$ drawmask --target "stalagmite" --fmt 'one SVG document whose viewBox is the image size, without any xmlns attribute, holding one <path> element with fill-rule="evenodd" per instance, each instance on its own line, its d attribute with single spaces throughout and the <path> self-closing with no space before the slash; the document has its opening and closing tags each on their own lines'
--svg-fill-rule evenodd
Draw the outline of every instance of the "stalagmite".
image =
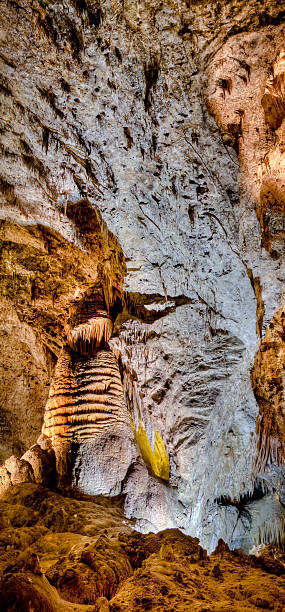
<svg viewBox="0 0 285 612">
<path fill-rule="evenodd" d="M 68 343 L 63 349 L 57 363 L 44 415 L 43 433 L 51 438 L 56 453 L 59 484 L 63 488 L 71 486 L 89 493 L 101 493 L 114 494 L 120 491 L 120 483 L 123 479 L 134 452 L 133 438 L 129 414 L 124 401 L 123 390 L 117 361 L 108 345 L 108 341 L 112 331 L 113 322 L 107 311 L 102 287 L 97 285 L 77 302 L 72 309 L 66 335 Z"/>
<path fill-rule="evenodd" d="M 51 437 L 55 444 L 58 436 L 70 441 L 81 441 L 83 430 L 85 439 L 88 431 L 91 438 L 102 426 L 102 419 L 107 427 L 113 423 L 119 426 L 129 422 L 128 412 L 124 402 L 122 385 L 117 362 L 111 350 L 101 349 L 91 358 L 77 357 L 72 369 L 72 352 L 66 347 L 60 357 L 57 365 L 51 390 L 45 411 L 45 419 L 43 433 Z"/>
</svg>

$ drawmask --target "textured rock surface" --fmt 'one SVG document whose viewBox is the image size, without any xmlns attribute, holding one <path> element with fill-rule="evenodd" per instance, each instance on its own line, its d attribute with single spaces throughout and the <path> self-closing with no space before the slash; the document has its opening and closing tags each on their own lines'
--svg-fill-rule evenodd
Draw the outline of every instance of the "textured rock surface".
<svg viewBox="0 0 285 612">
<path fill-rule="evenodd" d="M 36 252 L 32 261 L 23 264 L 19 247 L 8 245 L 5 258 L 8 280 L 25 278 L 29 286 L 29 300 L 23 296 L 19 307 L 13 290 L 4 289 L 17 312 L 45 303 L 42 319 L 25 319 L 32 333 L 39 329 L 57 357 L 64 335 L 65 309 L 101 275 L 112 279 L 110 285 L 120 288 L 124 271 L 122 250 L 126 261 L 125 297 L 112 345 L 122 371 L 127 401 L 136 432 L 145 431 L 153 451 L 158 434 L 162 439 L 170 464 L 169 487 L 149 473 L 140 459 L 131 466 L 121 491 L 126 493 L 125 509 L 127 516 L 136 517 L 141 530 L 179 527 L 200 538 L 203 545 L 213 550 L 219 537 L 248 549 L 255 541 L 249 533 L 253 516 L 247 513 L 250 494 L 263 495 L 255 469 L 259 437 L 255 427 L 259 409 L 252 388 L 250 373 L 260 338 L 275 313 L 284 304 L 283 207 L 276 204 L 283 182 L 282 72 L 283 12 L 279 2 L 192 2 L 182 1 L 154 2 L 71 0 L 63 3 L 24 0 L 4 3 L 1 40 L 3 116 L 1 125 L 3 213 L 20 232 L 44 232 L 37 224 L 45 227 L 45 259 Z M 264 502 L 278 518 L 273 493 L 282 476 L 282 468 L 267 467 Z M 39 413 L 43 410 L 48 371 L 40 382 Z M 278 93 L 278 103 L 272 115 L 269 97 Z M 81 273 L 74 279 L 73 255 Z M 47 280 L 56 273 L 57 284 L 51 288 Z M 53 263 L 48 260 L 53 248 L 57 257 Z"/>
<path fill-rule="evenodd" d="M 221 540 L 216 551 L 209 557 L 196 540 L 176 530 L 168 530 L 155 534 L 144 535 L 136 532 L 126 523 L 119 499 L 108 500 L 99 497 L 90 502 L 67 498 L 34 484 L 15 486 L 0 501 L 0 546 L 1 552 L 0 577 L 1 609 L 5 612 L 34 610 L 54 612 L 66 610 L 107 612 L 153 610 L 177 611 L 192 610 L 223 610 L 245 612 L 251 610 L 268 609 L 282 612 L 285 603 L 284 574 L 284 553 L 276 549 L 259 551 L 259 558 L 230 551 Z"/>
<path fill-rule="evenodd" d="M 13 453 L 20 455 L 35 442 L 41 430 L 42 422 L 42 408 L 47 400 L 52 364 L 44 349 L 42 342 L 36 335 L 32 327 L 20 320 L 13 303 L 6 298 L 2 298 L 0 305 L 0 364 L 1 429 L 0 460 L 3 461 Z"/>
</svg>

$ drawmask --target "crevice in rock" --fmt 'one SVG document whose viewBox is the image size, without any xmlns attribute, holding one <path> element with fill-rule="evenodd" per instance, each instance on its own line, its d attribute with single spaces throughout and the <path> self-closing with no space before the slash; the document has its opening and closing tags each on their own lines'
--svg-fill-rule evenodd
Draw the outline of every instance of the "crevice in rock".
<svg viewBox="0 0 285 612">
<path fill-rule="evenodd" d="M 124 292 L 122 303 L 123 309 L 116 321 L 116 329 L 120 328 L 124 321 L 130 318 L 137 319 L 145 323 L 150 324 L 163 317 L 175 311 L 177 307 L 194 303 L 193 299 L 183 295 L 172 297 L 167 295 L 167 302 L 165 297 L 158 294 L 143 294 L 136 292 Z M 152 309 L 146 307 L 153 305 Z"/>
<path fill-rule="evenodd" d="M 146 112 L 150 109 L 151 103 L 150 97 L 152 89 L 154 88 L 157 82 L 159 76 L 160 66 L 159 58 L 155 56 L 151 58 L 149 63 L 144 64 L 145 88 L 144 104 Z"/>
<path fill-rule="evenodd" d="M 258 500 L 263 498 L 269 491 L 262 480 L 257 478 L 254 482 L 253 486 L 252 491 L 240 496 L 239 499 L 233 499 L 228 496 L 221 496 L 215 499 L 214 502 L 221 506 L 233 506 L 240 511 L 242 511 L 248 502 Z"/>
</svg>

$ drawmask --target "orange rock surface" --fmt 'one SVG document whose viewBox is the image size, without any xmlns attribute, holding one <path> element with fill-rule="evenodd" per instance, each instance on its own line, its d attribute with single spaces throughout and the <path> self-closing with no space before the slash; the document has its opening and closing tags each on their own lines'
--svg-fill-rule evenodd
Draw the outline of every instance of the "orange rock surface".
<svg viewBox="0 0 285 612">
<path fill-rule="evenodd" d="M 11 488 L 0 501 L 0 526 L 1 570 L 0 593 L 3 612 L 22 611 L 59 612 L 63 611 L 110 612 L 141 612 L 148 610 L 171 612 L 198 611 L 212 611 L 245 612 L 263 609 L 282 611 L 285 604 L 284 555 L 281 551 L 264 549 L 259 557 L 244 554 L 238 551 L 233 552 L 220 540 L 216 551 L 209 556 L 199 545 L 199 541 L 173 529 L 146 535 L 135 532 L 123 516 L 120 499 L 95 498 L 91 501 L 67 498 L 35 484 L 24 484 Z"/>
</svg>

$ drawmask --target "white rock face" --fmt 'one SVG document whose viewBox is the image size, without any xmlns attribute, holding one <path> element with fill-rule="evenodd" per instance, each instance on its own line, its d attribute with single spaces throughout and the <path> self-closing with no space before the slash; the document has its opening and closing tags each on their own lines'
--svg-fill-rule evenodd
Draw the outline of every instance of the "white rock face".
<svg viewBox="0 0 285 612">
<path fill-rule="evenodd" d="M 129 467 L 133 462 L 136 456 L 136 450 L 132 442 L 131 437 L 126 431 L 124 437 L 118 435 L 117 431 L 98 435 L 95 439 L 84 442 L 79 446 L 73 468 L 73 482 L 80 491 L 90 495 L 99 494 L 112 496 L 120 494 L 122 490 L 122 483 L 126 478 Z"/>
<path fill-rule="evenodd" d="M 260 279 L 267 324 L 282 301 L 283 259 L 273 260 L 261 244 L 259 223 L 255 213 L 255 196 L 242 174 L 242 188 L 239 194 L 240 167 L 235 150 L 226 142 L 207 108 L 209 97 L 219 85 L 214 78 L 215 59 L 222 65 L 228 39 L 235 41 L 235 32 L 254 32 L 253 58 L 260 38 L 266 38 L 270 60 L 262 66 L 261 92 L 282 39 L 276 2 L 265 2 L 270 28 L 258 16 L 256 2 L 195 4 L 180 1 L 172 3 L 102 1 L 100 6 L 88 0 L 83 15 L 75 2 L 60 3 L 40 1 L 33 5 L 24 0 L 16 13 L 7 5 L 3 12 L 8 34 L 3 39 L 3 90 L 6 114 L 1 133 L 2 145 L 6 151 L 2 169 L 2 181 L 6 195 L 2 214 L 22 223 L 41 223 L 59 231 L 67 239 L 80 246 L 82 237 L 68 215 L 69 203 L 86 197 L 99 209 L 110 230 L 119 238 L 127 263 L 125 287 L 131 305 L 119 320 L 112 347 L 121 363 L 127 393 L 129 371 L 135 382 L 137 400 L 128 403 L 135 428 L 142 421 L 153 449 L 157 430 L 163 440 L 170 462 L 170 480 L 166 485 L 149 474 L 141 459 L 123 468 L 122 492 L 126 493 L 126 515 L 137 519 L 137 527 L 144 531 L 176 526 L 201 539 L 201 544 L 213 550 L 220 536 L 232 545 L 240 542 L 249 528 L 236 527 L 241 513 L 236 502 L 253 491 L 252 471 L 256 450 L 256 420 L 258 409 L 251 386 L 250 373 L 259 341 L 256 330 L 257 305 L 252 278 Z M 252 62 L 252 79 L 258 83 L 259 62 Z M 265 130 L 259 93 L 258 127 Z M 85 478 L 90 491 L 87 461 Z"/>
</svg>

